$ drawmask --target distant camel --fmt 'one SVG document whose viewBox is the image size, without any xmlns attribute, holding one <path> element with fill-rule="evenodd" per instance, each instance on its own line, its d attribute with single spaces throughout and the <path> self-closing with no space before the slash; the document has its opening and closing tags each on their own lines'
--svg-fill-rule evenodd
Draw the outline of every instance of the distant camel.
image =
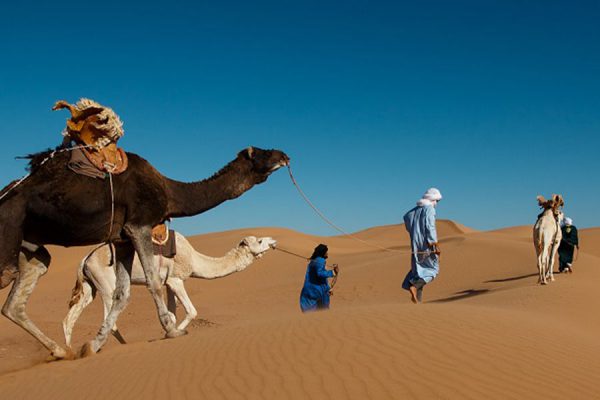
<svg viewBox="0 0 600 400">
<path fill-rule="evenodd" d="M 175 319 L 176 298 L 182 303 L 186 314 L 185 318 L 176 329 L 184 330 L 191 321 L 197 316 L 197 312 L 186 292 L 183 281 L 191 277 L 195 278 L 210 279 L 220 278 L 245 269 L 257 259 L 261 258 L 267 250 L 275 247 L 277 242 L 269 237 L 257 238 L 253 236 L 246 237 L 235 247 L 222 257 L 216 258 L 207 256 L 196 251 L 183 235 L 176 232 L 177 253 L 172 259 L 156 255 L 155 259 L 160 268 L 160 277 L 167 287 L 169 309 Z M 104 317 L 106 318 L 112 306 L 116 283 L 116 277 L 113 265 L 109 264 L 111 257 L 109 246 L 104 245 L 88 254 L 80 264 L 77 279 L 69 305 L 70 309 L 63 322 L 66 345 L 71 348 L 71 339 L 73 327 L 82 312 L 93 300 L 98 292 L 104 304 Z M 146 279 L 139 259 L 136 255 L 134 260 L 131 275 L 131 283 L 135 285 L 146 285 Z M 125 343 L 115 323 L 112 329 L 112 333 L 120 342 Z"/>
<path fill-rule="evenodd" d="M 537 258 L 537 265 L 539 272 L 539 283 L 543 285 L 547 284 L 547 278 L 554 282 L 553 269 L 556 254 L 558 250 L 559 244 L 562 238 L 561 223 L 564 217 L 563 213 L 560 209 L 564 204 L 562 196 L 554 194 L 551 200 L 547 200 L 542 196 L 537 197 L 539 206 L 545 210 L 539 216 L 533 230 L 533 237 Z"/>
<path fill-rule="evenodd" d="M 266 150 L 250 147 L 238 153 L 235 159 L 212 177 L 202 181 L 191 183 L 178 182 L 165 177 L 144 159 L 132 153 L 127 153 L 129 161 L 127 170 L 112 177 L 114 192 L 112 197 L 108 180 L 96 179 L 74 173 L 66 168 L 71 156 L 66 152 L 43 152 L 32 157 L 30 165 L 31 174 L 28 179 L 21 182 L 15 181 L 0 191 L 0 257 L 0 289 L 14 282 L 2 310 L 4 315 L 36 338 L 57 358 L 65 358 L 70 354 L 46 335 L 31 321 L 25 310 L 27 302 L 39 279 L 47 272 L 51 257 L 44 245 L 81 246 L 113 241 L 116 247 L 117 275 L 115 303 L 93 341 L 86 344 L 82 350 L 83 355 L 94 353 L 104 345 L 113 326 L 128 302 L 130 291 L 130 273 L 135 251 L 140 258 L 147 280 L 147 286 L 154 300 L 160 321 L 168 337 L 175 337 L 186 333 L 177 329 L 162 296 L 158 268 L 154 261 L 151 234 L 151 228 L 169 218 L 197 215 L 243 194 L 257 184 L 264 182 L 275 171 L 289 163 L 288 155 L 278 150 Z M 103 107 L 88 109 L 83 103 L 80 108 L 74 107 L 71 111 L 78 124 L 106 125 L 117 118 L 112 111 L 100 120 L 94 117 Z"/>
</svg>

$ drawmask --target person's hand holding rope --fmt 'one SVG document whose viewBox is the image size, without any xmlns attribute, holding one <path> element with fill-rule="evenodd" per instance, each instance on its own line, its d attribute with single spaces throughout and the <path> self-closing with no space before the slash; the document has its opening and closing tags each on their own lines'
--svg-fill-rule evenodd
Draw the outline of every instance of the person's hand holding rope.
<svg viewBox="0 0 600 400">
<path fill-rule="evenodd" d="M 338 264 L 333 264 L 333 269 L 332 269 L 334 274 L 333 277 L 330 287 L 329 291 L 329 295 L 332 296 L 333 294 L 333 289 L 337 281 L 337 279 L 339 272 L 339 268 Z"/>
<path fill-rule="evenodd" d="M 439 243 L 435 242 L 437 243 L 430 243 L 429 245 L 431 254 L 435 254 L 439 256 L 441 255 L 441 251 L 439 245 Z"/>
</svg>

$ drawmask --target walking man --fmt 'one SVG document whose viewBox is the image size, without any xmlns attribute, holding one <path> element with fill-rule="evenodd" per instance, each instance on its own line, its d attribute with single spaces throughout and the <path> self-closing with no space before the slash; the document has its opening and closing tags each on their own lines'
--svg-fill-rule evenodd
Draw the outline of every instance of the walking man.
<svg viewBox="0 0 600 400">
<path fill-rule="evenodd" d="M 421 199 L 417 202 L 417 206 L 406 213 L 403 218 L 406 228 L 410 235 L 412 252 L 411 261 L 411 269 L 405 277 L 402 287 L 410 292 L 411 296 L 411 301 L 416 304 L 422 302 L 422 297 L 423 287 L 434 279 L 437 275 L 439 271 L 439 256 L 440 254 L 436 229 L 436 212 L 435 208 L 437 204 L 442 198 L 440 191 L 435 188 L 430 188 L 425 193 Z"/>
<path fill-rule="evenodd" d="M 559 272 L 563 273 L 567 272 L 572 273 L 572 266 L 574 259 L 574 250 L 576 246 L 579 250 L 579 245 L 577 228 L 574 226 L 571 218 L 564 218 L 564 225 L 562 228 L 562 239 L 560 243 L 558 251 L 559 255 Z"/>
</svg>

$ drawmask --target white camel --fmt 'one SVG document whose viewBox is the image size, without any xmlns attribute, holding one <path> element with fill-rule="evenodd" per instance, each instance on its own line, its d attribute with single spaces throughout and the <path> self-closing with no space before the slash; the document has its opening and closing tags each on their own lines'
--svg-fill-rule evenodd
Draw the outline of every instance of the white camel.
<svg viewBox="0 0 600 400">
<path fill-rule="evenodd" d="M 537 258 L 537 264 L 539 272 L 539 283 L 543 285 L 547 284 L 547 278 L 554 282 L 553 269 L 556 255 L 562 236 L 561 225 L 564 215 L 560 208 L 565 204 L 561 195 L 553 195 L 551 200 L 547 200 L 542 196 L 537 197 L 538 203 L 544 210 L 539 216 L 533 230 L 533 237 Z"/>
<path fill-rule="evenodd" d="M 222 257 L 215 258 L 204 255 L 196 251 L 182 234 L 175 232 L 177 247 L 176 255 L 172 258 L 155 255 L 155 264 L 160 266 L 160 275 L 161 281 L 167 287 L 168 307 L 175 321 L 176 297 L 185 309 L 185 318 L 177 328 L 183 330 L 197 316 L 197 312 L 186 292 L 183 282 L 190 277 L 206 279 L 220 278 L 245 269 L 257 259 L 262 257 L 265 252 L 276 246 L 277 241 L 269 237 L 257 238 L 253 236 L 246 237 L 234 248 Z M 80 264 L 77 279 L 69 305 L 70 309 L 63 322 L 63 329 L 67 346 L 71 347 L 71 338 L 74 325 L 84 309 L 90 304 L 98 291 L 103 302 L 105 319 L 111 309 L 116 285 L 116 278 L 114 265 L 110 265 L 111 253 L 108 245 L 104 245 L 93 251 L 84 258 Z M 146 285 L 146 279 L 140 262 L 136 254 L 133 264 L 131 275 L 131 284 Z M 112 329 L 112 333 L 121 343 L 125 342 L 115 323 Z"/>
</svg>

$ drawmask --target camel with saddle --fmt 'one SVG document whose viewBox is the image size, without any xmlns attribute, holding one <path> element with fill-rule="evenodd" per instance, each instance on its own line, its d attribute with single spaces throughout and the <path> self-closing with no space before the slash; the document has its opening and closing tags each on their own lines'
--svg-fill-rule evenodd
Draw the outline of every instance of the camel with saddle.
<svg viewBox="0 0 600 400">
<path fill-rule="evenodd" d="M 197 252 L 185 237 L 178 232 L 167 230 L 166 236 L 162 242 L 157 239 L 155 244 L 166 243 L 173 237 L 176 247 L 175 254 L 171 257 L 159 250 L 155 252 L 155 260 L 159 267 L 160 280 L 164 283 L 167 289 L 168 308 L 175 319 L 176 299 L 182 304 L 185 311 L 185 317 L 176 329 L 184 330 L 193 319 L 197 317 L 197 312 L 185 289 L 184 283 L 188 278 L 217 279 L 244 270 L 256 260 L 261 258 L 267 251 L 275 247 L 277 242 L 269 237 L 257 238 L 253 236 L 246 237 L 235 247 L 221 257 L 211 257 Z M 103 302 L 105 319 L 112 307 L 117 278 L 114 269 L 114 262 L 111 263 L 111 252 L 108 244 L 95 249 L 83 259 L 79 267 L 77 279 L 69 305 L 70 309 L 63 322 L 66 345 L 70 348 L 73 328 L 82 311 L 92 302 L 98 293 Z M 131 283 L 135 285 L 146 285 L 146 279 L 139 257 L 135 256 L 131 273 Z M 125 342 L 115 323 L 112 328 L 112 333 L 121 343 Z"/>
<path fill-rule="evenodd" d="M 62 101 L 55 105 L 55 109 L 67 108 L 70 112 L 65 139 L 58 148 L 30 156 L 29 175 L 8 185 L 0 191 L 0 289 L 13 284 L 1 313 L 37 339 L 57 358 L 67 358 L 70 353 L 43 333 L 26 314 L 27 302 L 39 280 L 48 270 L 52 258 L 44 245 L 83 246 L 109 242 L 114 244 L 116 263 L 116 278 L 113 305 L 94 339 L 83 347 L 82 353 L 89 354 L 98 351 L 105 343 L 112 328 L 128 302 L 134 254 L 138 255 L 146 280 L 147 287 L 155 303 L 159 318 L 167 337 L 175 337 L 186 333 L 176 327 L 175 322 L 162 297 L 160 276 L 154 255 L 151 234 L 152 228 L 170 218 L 197 215 L 241 195 L 256 185 L 266 181 L 270 174 L 289 163 L 288 155 L 278 150 L 266 150 L 250 147 L 239 152 L 235 159 L 210 178 L 191 183 L 179 182 L 163 176 L 143 158 L 135 154 L 117 150 L 116 140 L 123 135 L 122 123 L 114 111 L 90 100 L 82 99 L 74 106 Z M 88 151 L 79 159 L 73 160 L 76 149 Z M 94 174 L 87 161 L 93 164 L 100 173 Z"/>
<path fill-rule="evenodd" d="M 548 279 L 554 282 L 553 270 L 555 259 L 562 236 L 561 225 L 564 215 L 561 209 L 564 205 L 563 196 L 554 194 L 551 199 L 547 200 L 542 196 L 537 197 L 539 206 L 543 209 L 542 213 L 538 215 L 538 219 L 533 228 L 533 239 L 536 252 L 539 275 L 538 283 L 544 285 L 548 283 Z"/>
</svg>

